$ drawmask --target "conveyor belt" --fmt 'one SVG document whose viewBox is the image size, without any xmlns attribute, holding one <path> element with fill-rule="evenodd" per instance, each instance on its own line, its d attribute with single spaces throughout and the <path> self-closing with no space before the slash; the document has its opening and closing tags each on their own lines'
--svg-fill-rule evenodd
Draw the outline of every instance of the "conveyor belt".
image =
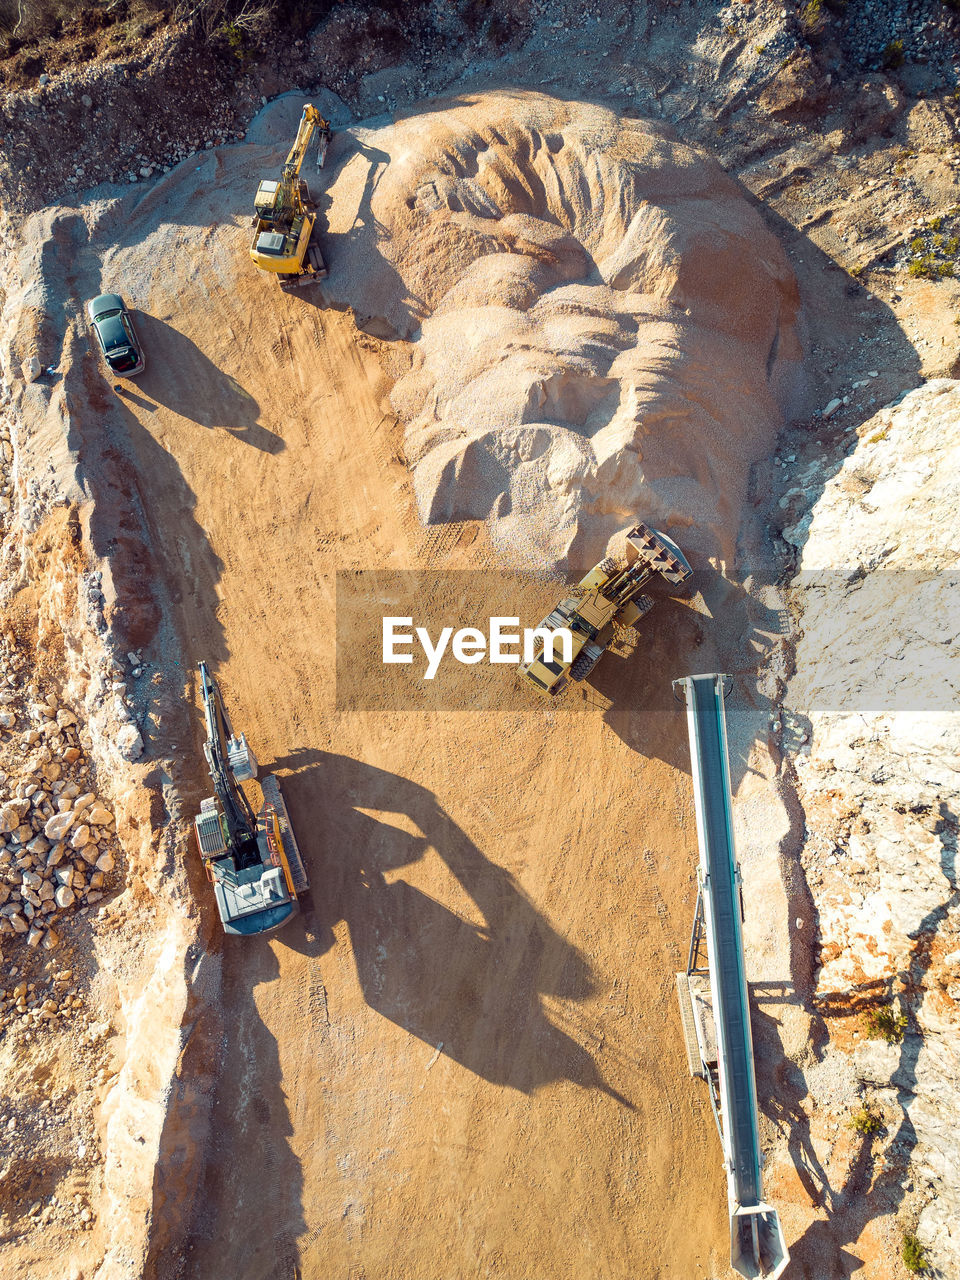
<svg viewBox="0 0 960 1280">
<path fill-rule="evenodd" d="M 789 1260 L 776 1211 L 762 1203 L 761 1168 L 753 1051 L 741 926 L 741 883 L 733 836 L 731 795 L 724 711 L 724 677 L 712 674 L 686 678 L 676 682 L 686 699 L 700 856 L 699 875 L 703 925 L 717 1038 L 717 1062 L 714 1075 L 704 1062 L 704 1073 L 714 1081 L 728 1181 L 728 1197 L 731 1219 L 731 1261 L 735 1269 L 745 1277 L 779 1276 Z"/>
</svg>

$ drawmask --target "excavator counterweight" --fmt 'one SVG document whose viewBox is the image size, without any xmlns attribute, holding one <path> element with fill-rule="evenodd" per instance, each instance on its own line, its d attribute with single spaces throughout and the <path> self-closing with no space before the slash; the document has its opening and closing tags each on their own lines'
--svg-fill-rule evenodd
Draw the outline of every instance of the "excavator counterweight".
<svg viewBox="0 0 960 1280">
<path fill-rule="evenodd" d="M 325 160 L 331 134 L 330 125 L 311 104 L 305 104 L 296 137 L 283 165 L 279 180 L 264 179 L 259 184 L 254 203 L 254 234 L 249 256 L 259 268 L 276 276 L 283 289 L 297 288 L 323 278 L 328 273 L 316 236 L 317 215 L 305 181 L 299 175 L 315 132 L 319 135 L 317 167 L 321 168 Z"/>
<path fill-rule="evenodd" d="M 557 696 L 572 682 L 582 681 L 590 674 L 614 638 L 616 625 L 632 627 L 654 607 L 654 598 L 641 593 L 658 576 L 675 588 L 681 586 L 693 573 L 681 550 L 665 535 L 639 522 L 627 532 L 625 556 L 621 561 L 606 557 L 580 580 L 576 596 L 562 600 L 537 628 L 549 633 L 562 628 L 569 630 L 572 638 L 569 659 L 553 650 L 549 654 L 542 640 L 532 660 L 519 666 L 519 674 L 542 695 Z"/>
<path fill-rule="evenodd" d="M 308 879 L 276 776 L 267 775 L 259 780 L 264 803 L 256 816 L 240 783 L 258 780 L 259 765 L 243 734 L 235 736 L 217 683 L 203 662 L 199 667 L 206 731 L 204 750 L 216 794 L 204 800 L 194 823 L 198 848 L 213 888 L 221 920 L 226 933 L 248 935 L 272 931 L 290 919 L 298 910 L 297 897 L 308 889 Z"/>
</svg>

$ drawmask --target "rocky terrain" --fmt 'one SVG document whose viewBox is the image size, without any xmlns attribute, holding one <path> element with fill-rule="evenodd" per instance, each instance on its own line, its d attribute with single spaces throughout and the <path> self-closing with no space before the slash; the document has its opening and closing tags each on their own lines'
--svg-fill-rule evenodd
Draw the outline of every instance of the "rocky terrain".
<svg viewBox="0 0 960 1280">
<path fill-rule="evenodd" d="M 0 1232 L 11 1272 L 75 1280 L 240 1274 L 253 1280 L 405 1265 L 411 1275 L 449 1237 L 417 1196 L 439 1185 L 459 1210 L 465 1250 L 517 1275 L 536 1229 L 516 1204 L 557 1210 L 571 1190 L 556 1174 L 577 1136 L 576 1191 L 602 1228 L 597 1239 L 553 1242 L 552 1274 L 581 1274 L 588 1255 L 619 1275 L 648 1243 L 633 1199 L 675 1205 L 697 1167 L 701 1242 L 671 1226 L 677 1280 L 724 1266 L 718 1156 L 681 1076 L 663 1082 L 662 1055 L 680 1051 L 658 980 L 685 945 L 691 899 L 680 746 L 635 710 L 694 643 L 685 621 L 667 622 L 648 675 L 611 677 L 586 691 L 577 732 L 606 778 L 645 770 L 622 810 L 559 785 L 577 766 L 565 727 L 500 713 L 504 737 L 491 749 L 488 715 L 442 728 L 339 714 L 318 654 L 330 654 L 333 569 L 589 561 L 639 507 L 689 541 L 700 569 L 779 585 L 791 621 L 774 644 L 713 585 L 699 602 L 702 669 L 754 659 L 738 813 L 754 818 L 743 865 L 768 890 L 749 930 L 756 995 L 770 1198 L 782 1208 L 798 1276 L 899 1277 L 902 1234 L 915 1232 L 941 1277 L 960 1272 L 955 1189 L 958 1056 L 954 595 L 960 290 L 953 276 L 960 222 L 952 9 L 892 3 L 846 13 L 773 4 L 502 8 L 491 4 L 478 24 L 438 5 L 403 26 L 348 4 L 290 48 L 241 63 L 162 27 L 131 53 L 27 72 L 6 95 L 0 181 L 4 226 L 0 743 Z M 264 748 L 289 761 L 294 814 L 327 813 L 311 854 L 332 894 L 321 955 L 306 938 L 245 957 L 221 948 L 182 820 L 204 785 L 189 719 L 191 663 L 213 655 Z M 244 265 L 248 196 L 285 150 L 307 91 L 338 127 L 321 188 L 331 273 L 317 308 L 269 298 Z M 81 303 L 99 287 L 120 287 L 143 316 L 152 366 L 128 398 L 110 396 L 82 328 Z M 243 1166 L 255 1134 L 286 1194 L 272 1235 L 219 1235 L 226 1220 L 255 1224 L 263 1171 Z M 526 1028 L 512 1059 L 500 1024 L 455 1022 L 478 972 Z M 449 965 L 448 986 L 393 936 L 399 900 Z M 519 778 L 548 757 L 558 797 L 547 826 Z M 661 1156 L 600 1178 L 613 1144 Z M 362 1084 L 388 1070 L 390 1096 L 412 1098 L 408 1122 Z M 527 972 L 530 949 L 544 957 L 535 984 L 510 995 L 498 974 Z M 352 878 L 341 851 L 363 846 L 387 861 Z M 648 986 L 624 991 L 624 957 L 641 947 Z M 632 891 L 645 936 L 609 928 Z M 271 514 L 263 525 L 228 492 L 256 492 Z M 458 1137 L 434 1124 L 427 1070 Z M 600 870 L 571 856 L 583 847 L 612 849 Z M 281 679 L 263 707 L 264 647 Z M 276 617 L 296 619 L 283 646 L 265 640 Z M 470 774 L 492 807 L 450 783 Z M 401 979 L 383 972 L 383 954 L 404 956 Z M 189 1211 L 199 1182 L 207 1216 Z"/>
<path fill-rule="evenodd" d="M 848 1195 L 838 1219 L 851 1242 L 871 1219 L 906 1211 L 919 1218 L 918 1235 L 943 1275 L 960 1272 L 956 1169 L 960 1070 L 960 899 L 956 860 L 960 748 L 954 704 L 960 679 L 953 656 L 957 629 L 956 577 L 959 543 L 955 519 L 960 455 L 960 383 L 936 379 L 866 421 L 841 468 L 830 478 L 811 466 L 807 480 L 822 490 L 800 527 L 787 528 L 784 537 L 802 545 L 793 586 L 801 631 L 796 650 L 796 672 L 788 687 L 784 731 L 809 834 L 800 855 L 816 916 L 818 960 L 813 991 L 815 1066 L 811 1071 L 812 1131 L 824 1143 L 815 1177 L 824 1201 L 840 1192 L 831 1163 L 833 1139 L 823 1113 L 857 1095 L 881 1122 L 876 1135 L 862 1138 L 876 1160 L 871 1187 L 861 1183 L 859 1204 Z"/>
</svg>

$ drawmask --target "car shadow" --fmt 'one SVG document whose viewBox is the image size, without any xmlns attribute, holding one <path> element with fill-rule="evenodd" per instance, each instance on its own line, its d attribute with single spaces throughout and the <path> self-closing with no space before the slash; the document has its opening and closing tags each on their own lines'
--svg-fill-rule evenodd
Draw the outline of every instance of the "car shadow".
<svg viewBox="0 0 960 1280">
<path fill-rule="evenodd" d="M 147 409 L 151 408 L 147 397 L 198 425 L 210 428 L 223 428 L 252 447 L 275 454 L 286 448 L 282 438 L 259 424 L 260 406 L 254 397 L 239 383 L 219 368 L 188 338 L 156 317 L 140 311 L 133 313 L 135 326 L 146 356 L 146 368 L 133 383 L 126 381 L 118 385 L 118 393 Z"/>
<path fill-rule="evenodd" d="M 606 1083 L 589 1051 L 547 1017 L 543 996 L 581 1002 L 594 992 L 595 983 L 588 960 L 549 925 L 508 872 L 487 858 L 425 788 L 402 777 L 348 757 L 307 748 L 275 762 L 273 768 L 296 770 L 281 783 L 312 882 L 324 889 L 307 929 L 320 937 L 320 950 L 331 943 L 333 926 L 343 919 L 347 923 L 359 981 L 368 1006 L 481 1078 L 529 1094 L 545 1083 L 561 1079 L 604 1092 L 632 1110 L 633 1104 Z M 472 901 L 483 924 L 466 918 L 396 873 L 419 862 L 432 850 Z M 414 833 L 374 817 L 364 810 L 399 816 Z M 296 946 L 295 931 L 287 939 Z"/>
</svg>

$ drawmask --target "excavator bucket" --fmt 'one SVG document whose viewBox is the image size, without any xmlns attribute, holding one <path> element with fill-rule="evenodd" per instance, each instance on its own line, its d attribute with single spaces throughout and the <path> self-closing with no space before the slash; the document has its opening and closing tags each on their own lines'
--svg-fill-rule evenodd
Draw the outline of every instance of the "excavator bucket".
<svg viewBox="0 0 960 1280">
<path fill-rule="evenodd" d="M 651 529 L 640 521 L 626 536 L 626 557 L 628 566 L 640 559 L 672 585 L 680 585 L 692 576 L 692 570 L 684 555 L 673 541 L 658 531 Z"/>
<path fill-rule="evenodd" d="M 319 130 L 319 134 L 317 158 L 317 169 L 318 171 L 324 167 L 326 157 L 331 135 L 331 128 L 328 121 L 321 119 Z"/>
</svg>

